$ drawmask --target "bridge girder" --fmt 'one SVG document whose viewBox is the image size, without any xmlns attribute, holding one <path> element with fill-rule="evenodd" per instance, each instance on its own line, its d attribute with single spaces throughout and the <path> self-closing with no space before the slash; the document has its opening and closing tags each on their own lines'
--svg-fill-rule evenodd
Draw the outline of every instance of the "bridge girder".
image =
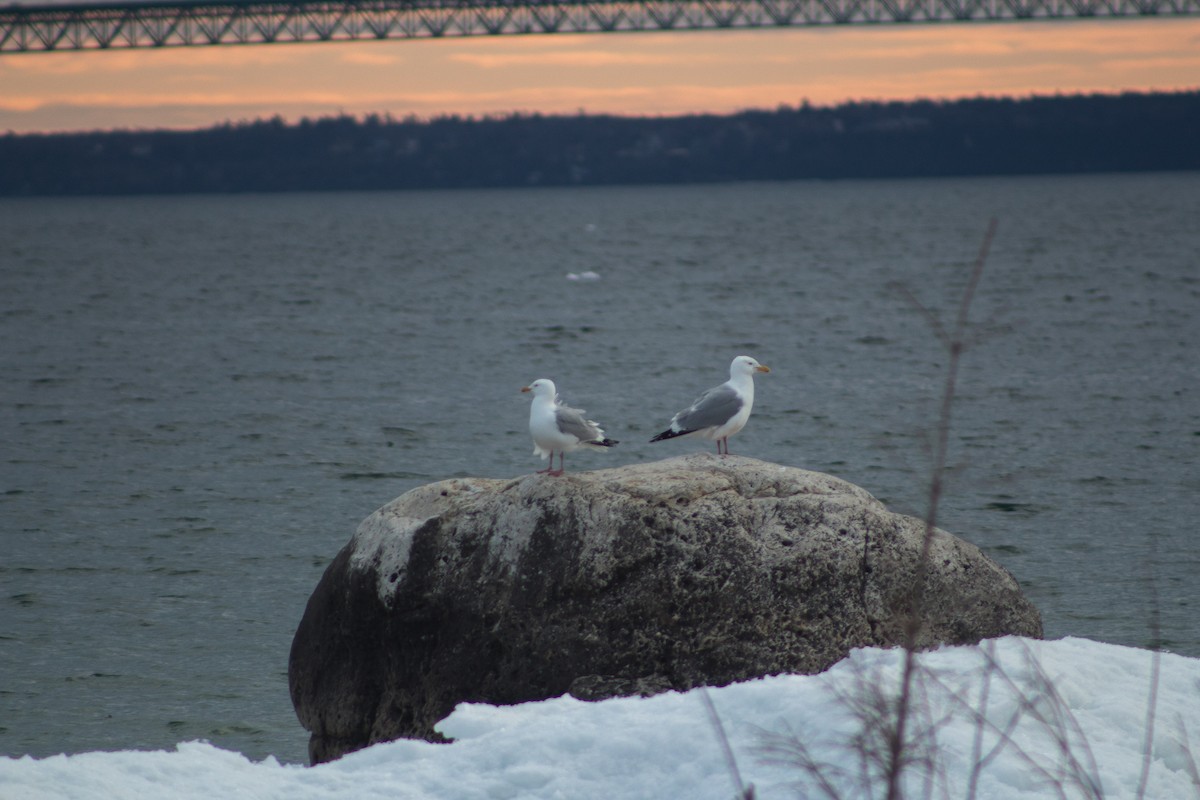
<svg viewBox="0 0 1200 800">
<path fill-rule="evenodd" d="M 0 53 L 244 44 L 400 39 L 548 33 L 582 33 L 777 27 L 1200 15 L 1200 0 L 341 0 L 323 0 L 194 2 L 66 5 L 11 5 L 0 7 Z"/>
</svg>

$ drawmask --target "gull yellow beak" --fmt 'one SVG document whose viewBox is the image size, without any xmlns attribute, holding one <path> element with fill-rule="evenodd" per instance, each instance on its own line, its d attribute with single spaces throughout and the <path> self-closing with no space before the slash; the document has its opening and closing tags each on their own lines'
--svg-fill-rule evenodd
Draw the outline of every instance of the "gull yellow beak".
<svg viewBox="0 0 1200 800">
<path fill-rule="evenodd" d="M 520 389 L 520 392 L 525 393 L 530 392 L 532 391 L 530 387 L 529 386 L 525 386 Z"/>
<path fill-rule="evenodd" d="M 756 367 L 756 371 L 764 373 L 768 373 L 771 371 L 769 367 L 760 364 Z"/>
</svg>

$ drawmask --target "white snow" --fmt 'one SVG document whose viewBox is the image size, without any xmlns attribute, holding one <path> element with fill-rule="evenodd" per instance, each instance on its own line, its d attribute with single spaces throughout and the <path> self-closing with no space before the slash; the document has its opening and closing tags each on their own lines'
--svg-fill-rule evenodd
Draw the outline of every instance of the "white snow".
<svg viewBox="0 0 1200 800">
<path fill-rule="evenodd" d="M 672 798 L 733 800 L 736 789 L 700 692 L 586 703 L 569 697 L 506 707 L 463 703 L 439 727 L 454 744 L 402 741 L 380 744 L 317 767 L 256 762 L 201 742 L 180 743 L 173 752 L 95 752 L 44 758 L 0 758 L 0 798 L 17 800 L 104 799 L 138 800 L 236 798 L 279 800 L 326 798 L 441 800 Z M 1077 787 L 1093 780 L 1105 798 L 1135 798 L 1141 776 L 1153 658 L 1151 652 L 1074 638 L 1047 642 L 1010 637 L 975 647 L 946 648 L 923 655 L 916 730 L 934 730 L 937 756 L 932 774 L 915 766 L 907 776 L 905 797 L 967 798 L 976 752 L 988 758 L 977 776 L 975 798 L 991 800 L 1086 796 Z M 742 778 L 764 799 L 819 796 L 811 777 L 769 747 L 788 731 L 801 735 L 845 797 L 866 797 L 858 757 L 848 743 L 863 728 L 850 709 L 879 689 L 889 692 L 897 685 L 902 650 L 863 649 L 818 676 L 779 676 L 708 690 L 732 746 Z M 1200 798 L 1195 765 L 1200 753 L 1200 660 L 1162 653 L 1146 798 Z M 977 726 L 974 715 L 986 695 L 987 723 Z M 1004 670 L 986 669 L 988 652 Z"/>
</svg>

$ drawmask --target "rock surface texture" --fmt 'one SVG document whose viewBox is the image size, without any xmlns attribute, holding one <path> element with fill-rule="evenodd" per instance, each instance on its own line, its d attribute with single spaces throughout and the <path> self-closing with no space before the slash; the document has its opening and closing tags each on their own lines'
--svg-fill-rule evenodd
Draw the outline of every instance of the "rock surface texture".
<svg viewBox="0 0 1200 800">
<path fill-rule="evenodd" d="M 921 521 L 889 512 L 865 490 L 831 476 L 735 456 L 696 454 L 653 463 L 555 477 L 532 475 L 515 480 L 453 479 L 412 490 L 369 516 L 327 569 L 309 602 L 293 642 L 289 667 L 291 695 L 300 721 L 311 732 L 310 755 L 315 764 L 379 741 L 403 737 L 440 739 L 433 726 L 461 702 L 515 703 L 571 694 L 587 699 L 716 685 L 782 672 L 819 673 L 859 646 L 899 644 L 924 532 Z M 937 530 L 925 582 L 921 646 L 970 643 L 1006 634 L 1041 636 L 1041 617 L 1009 573 L 969 543 Z"/>
</svg>

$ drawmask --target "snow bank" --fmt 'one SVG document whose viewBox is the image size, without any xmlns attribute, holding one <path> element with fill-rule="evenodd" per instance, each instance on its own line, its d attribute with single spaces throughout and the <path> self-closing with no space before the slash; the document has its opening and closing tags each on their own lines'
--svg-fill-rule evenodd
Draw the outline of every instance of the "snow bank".
<svg viewBox="0 0 1200 800">
<path fill-rule="evenodd" d="M 256 761 L 197 742 L 181 743 L 174 752 L 98 752 L 46 758 L 0 759 L 0 797 L 27 800 L 121 798 L 125 800 L 240 798 L 295 800 L 350 797 L 395 800 L 555 798 L 574 800 L 659 797 L 732 800 L 736 791 L 700 694 L 693 692 L 587 703 L 568 697 L 510 707 L 464 704 L 438 726 L 454 744 L 401 741 L 378 745 L 315 768 Z M 1140 778 L 1152 659 L 1151 652 L 1076 639 L 1046 642 L 1010 637 L 981 648 L 949 647 L 925 655 L 919 719 L 934 722 L 939 756 L 933 778 L 934 796 L 966 797 L 976 752 L 986 755 L 999 748 L 978 777 L 977 796 L 983 800 L 1057 797 L 1054 780 L 1069 786 L 1094 779 L 1107 798 L 1133 797 Z M 790 731 L 803 736 L 811 752 L 843 773 L 836 782 L 853 796 L 859 762 L 846 741 L 860 728 L 840 696 L 861 697 L 872 687 L 895 687 L 902 653 L 865 648 L 820 676 L 780 676 L 709 690 L 734 749 L 743 778 L 754 784 L 761 799 L 813 795 L 811 777 L 768 750 L 777 735 Z M 1200 753 L 1200 660 L 1165 654 L 1161 658 L 1158 709 L 1147 798 L 1200 797 L 1193 759 Z M 912 774 L 908 796 L 925 797 L 924 774 Z M 986 694 L 987 722 L 979 739 L 974 714 Z M 1003 668 L 1003 674 L 986 670 L 988 652 Z M 1060 741 L 1079 766 L 1073 770 Z"/>
</svg>

